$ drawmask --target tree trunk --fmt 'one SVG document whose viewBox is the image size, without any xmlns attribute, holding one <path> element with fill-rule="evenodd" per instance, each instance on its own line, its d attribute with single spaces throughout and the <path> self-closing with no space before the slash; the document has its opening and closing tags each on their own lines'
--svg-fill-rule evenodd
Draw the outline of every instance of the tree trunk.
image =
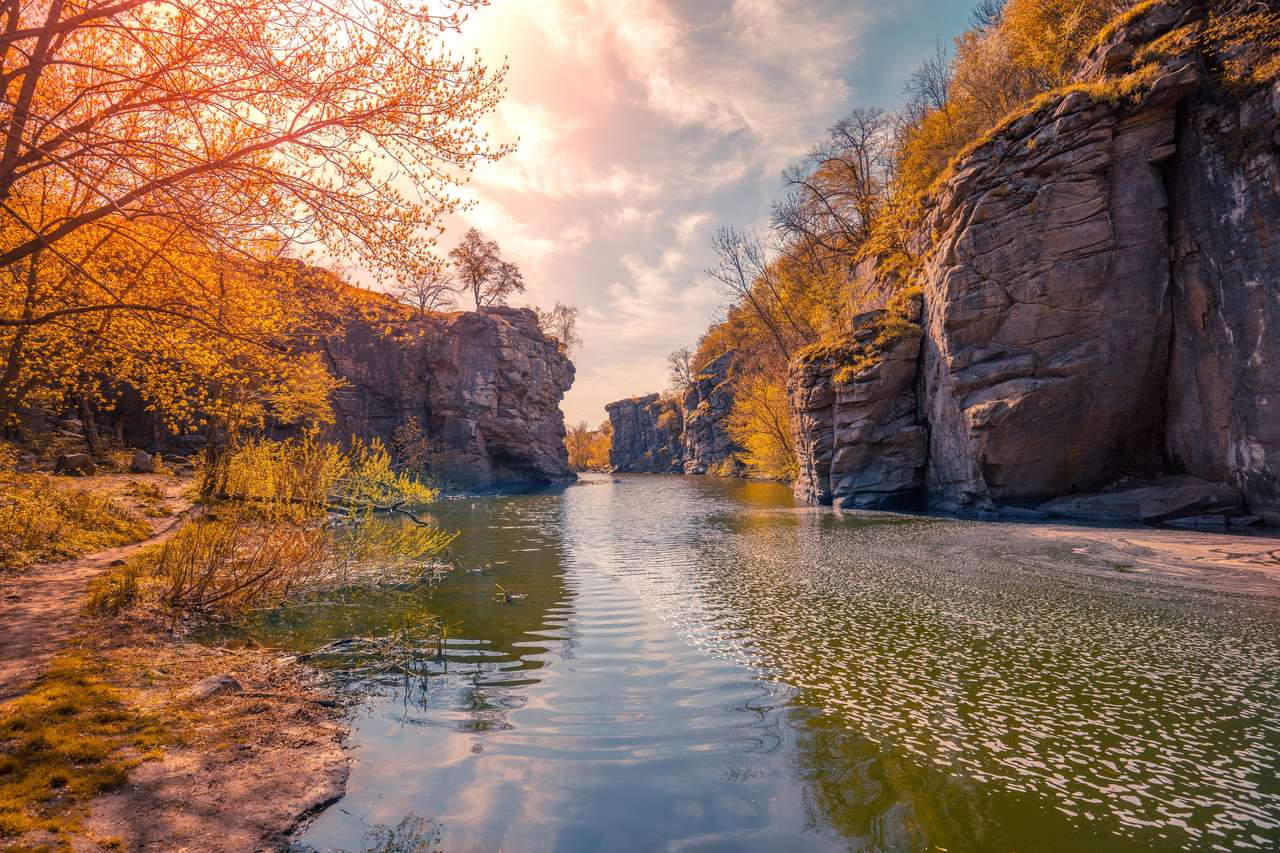
<svg viewBox="0 0 1280 853">
<path fill-rule="evenodd" d="M 85 440 L 91 455 L 96 456 L 100 455 L 102 449 L 93 409 L 85 395 L 80 395 L 78 403 L 80 417 L 82 422 Z"/>
</svg>

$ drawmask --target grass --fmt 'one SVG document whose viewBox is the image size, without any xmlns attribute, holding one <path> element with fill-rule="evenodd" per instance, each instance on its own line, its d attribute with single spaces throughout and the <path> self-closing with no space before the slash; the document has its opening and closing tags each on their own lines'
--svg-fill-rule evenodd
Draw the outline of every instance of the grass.
<svg viewBox="0 0 1280 853">
<path fill-rule="evenodd" d="M 143 520 L 108 498 L 87 488 L 61 485 L 54 476 L 43 474 L 17 474 L 10 470 L 0 472 L 0 571 L 18 569 L 37 563 L 66 559 L 137 541 L 150 535 L 151 529 Z"/>
<path fill-rule="evenodd" d="M 159 756 L 161 748 L 173 742 L 167 726 L 158 718 L 131 710 L 122 693 L 109 685 L 103 662 L 83 652 L 67 651 L 55 658 L 49 671 L 27 693 L 0 706 L 0 845 L 28 833 L 48 833 L 47 850 L 69 850 L 69 837 L 80 830 L 91 798 L 122 786 L 132 765 Z"/>
</svg>

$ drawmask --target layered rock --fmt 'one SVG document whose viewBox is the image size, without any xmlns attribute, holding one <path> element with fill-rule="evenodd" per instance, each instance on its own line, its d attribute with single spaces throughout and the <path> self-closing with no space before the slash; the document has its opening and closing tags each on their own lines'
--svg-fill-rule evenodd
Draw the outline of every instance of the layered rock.
<svg viewBox="0 0 1280 853">
<path fill-rule="evenodd" d="M 798 450 L 799 474 L 794 488 L 797 496 L 810 502 L 849 508 L 887 509 L 919 503 L 926 460 L 927 433 L 919 418 L 915 387 L 922 337 L 918 324 L 920 303 L 916 299 L 904 327 L 893 335 L 884 336 L 885 311 L 870 312 L 857 320 L 850 340 L 836 348 L 818 348 L 802 355 L 791 364 L 788 382 L 794 444 Z"/>
<path fill-rule="evenodd" d="M 555 341 L 541 334 L 535 313 L 527 309 L 495 307 L 483 311 L 412 317 L 397 313 L 392 321 L 378 313 L 373 319 L 352 318 L 343 323 L 341 333 L 327 337 L 320 344 L 332 371 L 345 382 L 334 400 L 338 433 L 392 444 L 398 427 L 418 423 L 429 447 L 431 471 L 447 482 L 466 488 L 498 488 L 574 480 L 564 443 L 565 427 L 559 404 L 574 379 L 574 367 Z"/>
<path fill-rule="evenodd" d="M 1119 475 L 1157 467 L 1170 329 L 1167 203 L 1159 165 L 1174 154 L 1175 109 L 1167 100 L 1127 114 L 1080 91 L 1062 98 L 1051 111 L 1029 114 L 968 160 L 942 194 L 928 224 L 939 237 L 925 272 L 928 311 L 924 377 L 930 435 L 929 491 L 934 504 L 947 509 L 1037 502 L 1058 495 L 1101 488 Z"/>
<path fill-rule="evenodd" d="M 678 401 L 655 394 L 616 401 L 606 406 L 612 429 L 610 456 L 611 470 L 621 473 L 673 473 L 682 471 L 684 461 L 682 440 L 683 416 Z"/>
<path fill-rule="evenodd" d="M 700 370 L 683 397 L 683 409 L 685 416 L 683 443 L 683 471 L 688 474 L 702 474 L 713 473 L 725 476 L 737 476 L 743 474 L 743 467 L 736 456 L 742 449 L 729 437 L 727 421 L 733 406 L 732 380 L 732 366 L 733 354 L 730 350 L 710 362 Z"/>
<path fill-rule="evenodd" d="M 793 416 L 802 472 L 797 492 L 812 501 L 875 506 L 885 494 L 905 495 L 916 455 L 885 439 L 918 428 L 928 430 L 923 503 L 946 510 L 1022 507 L 1046 513 L 1154 520 L 1185 513 L 1243 517 L 1249 512 L 1280 524 L 1280 370 L 1280 84 L 1223 86 L 1218 55 L 1188 34 L 1207 20 L 1206 8 L 1193 0 L 1175 0 L 1148 8 L 1109 35 L 1082 67 L 1078 84 L 1044 99 L 960 160 L 948 181 L 933 196 L 919 235 L 925 307 L 920 374 L 911 376 L 909 350 L 884 352 L 884 371 L 860 367 L 861 395 L 840 395 L 839 360 L 796 364 L 792 370 Z M 1144 51 L 1142 45 L 1166 35 L 1160 51 Z"/>
</svg>

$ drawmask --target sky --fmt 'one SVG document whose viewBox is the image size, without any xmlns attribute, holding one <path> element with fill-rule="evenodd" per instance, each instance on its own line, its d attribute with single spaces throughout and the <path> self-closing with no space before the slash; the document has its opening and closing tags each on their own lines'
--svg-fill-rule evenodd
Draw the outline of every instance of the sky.
<svg viewBox="0 0 1280 853">
<path fill-rule="evenodd" d="M 462 194 L 473 204 L 443 239 L 445 249 L 471 224 L 499 242 L 506 257 L 521 266 L 528 289 L 511 303 L 550 306 L 559 301 L 578 306 L 582 346 L 572 353 L 578 375 L 562 406 L 569 422 L 601 423 L 606 402 L 666 387 L 666 355 L 696 340 L 723 311 L 723 299 L 703 271 L 714 262 L 710 241 L 718 227 L 764 227 L 770 203 L 781 192 L 780 171 L 803 156 L 829 126 L 856 106 L 896 107 L 907 76 L 943 40 L 947 42 L 964 29 L 973 0 L 571 0 L 495 0 L 466 23 L 463 40 L 491 64 L 509 63 L 508 92 L 487 128 L 498 141 L 517 141 L 516 153 L 480 168 Z"/>
</svg>

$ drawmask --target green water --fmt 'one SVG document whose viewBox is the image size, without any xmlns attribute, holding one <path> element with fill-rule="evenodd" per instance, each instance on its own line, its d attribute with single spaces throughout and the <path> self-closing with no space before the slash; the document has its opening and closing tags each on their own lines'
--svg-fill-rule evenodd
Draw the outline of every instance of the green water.
<svg viewBox="0 0 1280 853">
<path fill-rule="evenodd" d="M 1197 590 L 1090 563 L 1066 542 L 1051 545 L 1015 525 L 847 514 L 796 505 L 784 487 L 712 478 L 594 477 L 558 493 L 443 502 L 433 518 L 462 533 L 457 556 L 483 572 L 458 572 L 434 588 L 349 589 L 286 611 L 261 615 L 243 629 L 263 642 L 305 652 L 344 637 L 395 637 L 395 665 L 339 648 L 316 661 L 364 695 L 352 728 L 354 765 L 346 797 L 319 816 L 299 841 L 306 850 L 359 850 L 385 843 L 395 827 L 442 850 L 948 850 L 1280 850 L 1280 597 Z M 449 627 L 443 650 L 428 639 L 433 619 Z M 509 602 L 494 594 L 498 585 L 518 596 Z"/>
</svg>

